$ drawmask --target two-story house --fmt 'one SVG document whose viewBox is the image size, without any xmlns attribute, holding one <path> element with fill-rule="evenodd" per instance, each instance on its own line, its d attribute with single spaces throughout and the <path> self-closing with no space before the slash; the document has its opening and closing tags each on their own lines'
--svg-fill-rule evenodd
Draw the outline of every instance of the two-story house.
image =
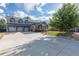
<svg viewBox="0 0 79 59">
<path fill-rule="evenodd" d="M 33 31 L 37 31 L 35 30 L 40 31 L 38 30 L 43 31 L 47 31 L 48 27 L 48 25 L 44 22 L 37 22 L 29 19 L 16 17 L 12 16 L 7 16 L 6 19 L 7 20 L 6 23 L 7 24 L 6 27 L 6 31 L 9 32 L 22 32 Z"/>
</svg>

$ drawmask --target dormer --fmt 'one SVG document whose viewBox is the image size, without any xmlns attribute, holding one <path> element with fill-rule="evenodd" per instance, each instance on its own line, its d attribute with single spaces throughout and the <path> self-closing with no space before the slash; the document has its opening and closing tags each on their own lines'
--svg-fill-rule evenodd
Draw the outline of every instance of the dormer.
<svg viewBox="0 0 79 59">
<path fill-rule="evenodd" d="M 18 23 L 23 23 L 23 21 L 24 20 L 20 19 L 19 18 Z"/>
<path fill-rule="evenodd" d="M 24 24 L 28 23 L 28 20 L 23 21 L 26 23 Z"/>
<path fill-rule="evenodd" d="M 11 23 L 15 23 L 15 18 L 10 18 L 9 22 Z"/>
</svg>

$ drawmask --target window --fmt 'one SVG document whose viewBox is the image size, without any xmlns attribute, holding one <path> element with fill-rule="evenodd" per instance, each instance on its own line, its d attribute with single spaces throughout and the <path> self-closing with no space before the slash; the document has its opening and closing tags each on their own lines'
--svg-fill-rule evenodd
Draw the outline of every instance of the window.
<svg viewBox="0 0 79 59">
<path fill-rule="evenodd" d="M 29 20 L 25 20 L 25 23 L 29 22 L 27 21 Z"/>
<path fill-rule="evenodd" d="M 20 19 L 19 18 L 18 23 L 23 23 L 23 21 L 24 20 Z"/>
<path fill-rule="evenodd" d="M 14 20 L 16 19 L 12 18 L 11 17 L 10 22 L 14 23 L 16 21 Z"/>
</svg>

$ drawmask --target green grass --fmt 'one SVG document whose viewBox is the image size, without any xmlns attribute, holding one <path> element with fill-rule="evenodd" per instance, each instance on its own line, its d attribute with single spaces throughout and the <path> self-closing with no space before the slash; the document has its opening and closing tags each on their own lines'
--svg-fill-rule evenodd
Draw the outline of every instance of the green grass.
<svg viewBox="0 0 79 59">
<path fill-rule="evenodd" d="M 70 36 L 74 33 L 72 32 L 66 32 L 54 31 L 47 31 L 49 32 L 44 32 L 45 35 L 56 36 Z"/>
</svg>

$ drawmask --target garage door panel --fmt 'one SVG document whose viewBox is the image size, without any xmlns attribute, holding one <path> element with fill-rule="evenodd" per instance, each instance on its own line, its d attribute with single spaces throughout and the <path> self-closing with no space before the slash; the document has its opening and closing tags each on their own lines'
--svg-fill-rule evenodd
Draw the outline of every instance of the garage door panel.
<svg viewBox="0 0 79 59">
<path fill-rule="evenodd" d="M 23 32 L 23 27 L 18 27 L 17 30 L 19 32 Z"/>
<path fill-rule="evenodd" d="M 24 29 L 25 33 L 26 32 L 30 30 L 27 28 Z"/>
<path fill-rule="evenodd" d="M 16 27 L 9 27 L 9 32 L 16 32 Z"/>
</svg>

